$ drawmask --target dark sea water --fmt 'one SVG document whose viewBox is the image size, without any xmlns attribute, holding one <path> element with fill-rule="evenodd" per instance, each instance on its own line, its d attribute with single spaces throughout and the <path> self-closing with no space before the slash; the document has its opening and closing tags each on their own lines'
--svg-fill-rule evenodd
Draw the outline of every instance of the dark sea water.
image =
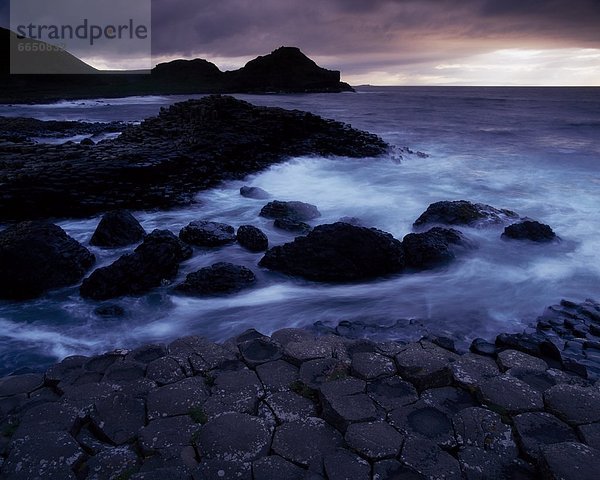
<svg viewBox="0 0 600 480">
<path fill-rule="evenodd" d="M 79 299 L 77 287 L 56 291 L 40 299 L 23 303 L 0 303 L 0 374 L 20 368 L 43 366 L 69 354 L 90 354 L 117 348 L 130 348 L 148 342 L 164 342 L 183 335 L 200 334 L 220 341 L 253 326 L 266 334 L 284 327 L 306 327 L 318 321 L 333 326 L 344 319 L 378 325 L 401 325 L 381 335 L 412 340 L 426 333 L 449 335 L 465 343 L 476 337 L 493 338 L 497 333 L 523 331 L 548 306 L 565 297 L 577 301 L 600 296 L 600 88 L 482 88 L 368 87 L 355 94 L 321 95 L 237 96 L 257 104 L 307 110 L 379 134 L 391 144 L 429 153 L 428 159 L 413 155 L 375 159 L 319 158 L 295 158 L 240 181 L 198 194 L 196 205 L 167 212 L 134 212 L 146 229 L 165 228 L 176 232 L 192 220 L 207 219 L 238 225 L 251 223 L 266 231 L 273 245 L 293 240 L 291 235 L 273 229 L 270 221 L 257 217 L 264 201 L 244 199 L 238 193 L 243 184 L 262 187 L 279 200 L 301 200 L 317 205 L 323 215 L 317 223 L 328 223 L 350 215 L 401 238 L 411 231 L 412 222 L 434 201 L 466 199 L 512 210 L 551 225 L 563 241 L 552 246 L 501 241 L 502 227 L 461 229 L 478 244 L 477 250 L 443 269 L 352 285 L 328 286 L 285 277 L 256 267 L 261 256 L 233 245 L 210 253 L 200 253 L 182 265 L 180 276 L 220 260 L 251 266 L 260 280 L 255 289 L 227 298 L 195 299 L 171 295 L 167 286 L 143 297 L 117 300 L 127 311 L 126 318 L 105 320 L 92 314 L 98 303 Z M 0 106 L 0 115 L 25 116 L 47 119 L 136 122 L 158 113 L 160 108 L 185 97 L 134 97 L 130 98 L 22 106 Z M 83 220 L 61 219 L 60 226 L 86 246 L 99 218 Z M 90 247 L 103 266 L 129 250 L 107 251 Z"/>
</svg>

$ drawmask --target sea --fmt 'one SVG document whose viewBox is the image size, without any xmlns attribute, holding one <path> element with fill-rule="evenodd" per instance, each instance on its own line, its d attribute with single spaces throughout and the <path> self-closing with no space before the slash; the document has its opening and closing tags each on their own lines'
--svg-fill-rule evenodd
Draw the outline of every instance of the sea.
<svg viewBox="0 0 600 480">
<path fill-rule="evenodd" d="M 266 231 L 272 246 L 289 242 L 294 235 L 274 228 L 271 221 L 257 216 L 265 201 L 240 197 L 239 188 L 245 185 L 262 187 L 275 199 L 304 201 L 316 205 L 323 215 L 312 224 L 332 223 L 343 217 L 355 217 L 400 239 L 413 230 L 412 224 L 431 203 L 444 200 L 468 200 L 508 209 L 551 226 L 561 239 L 553 245 L 501 240 L 503 225 L 460 229 L 477 247 L 444 268 L 354 284 L 334 285 L 315 283 L 267 271 L 257 266 L 261 256 L 234 245 L 211 251 L 199 251 L 181 267 L 176 283 L 189 273 L 222 260 L 247 266 L 258 275 L 256 287 L 230 297 L 192 298 L 173 294 L 168 284 L 142 297 L 124 297 L 113 301 L 127 312 L 120 318 L 100 318 L 94 312 L 100 303 L 81 299 L 75 286 L 51 292 L 39 299 L 23 302 L 0 302 L 0 374 L 42 369 L 62 358 L 73 354 L 88 355 L 116 349 L 129 349 L 148 343 L 165 343 L 185 335 L 201 335 L 220 342 L 253 327 L 266 335 L 285 327 L 316 328 L 324 332 L 341 324 L 359 326 L 352 331 L 377 339 L 415 340 L 425 335 L 451 336 L 464 349 L 476 337 L 492 340 L 501 332 L 520 332 L 531 327 L 546 307 L 562 300 L 600 299 L 600 88 L 360 87 L 356 93 L 296 95 L 235 95 L 254 104 L 304 110 L 378 134 L 396 148 L 387 156 L 363 159 L 307 157 L 290 158 L 259 173 L 199 193 L 192 205 L 167 211 L 133 211 L 146 230 L 169 229 L 175 233 L 193 220 L 213 220 L 233 225 L 252 224 Z M 44 120 L 121 121 L 136 123 L 159 112 L 160 108 L 189 98 L 181 96 L 152 96 L 63 102 L 41 105 L 0 105 L 0 115 L 33 117 Z M 107 265 L 132 249 L 103 250 L 88 245 L 100 217 L 84 219 L 57 218 L 56 222 L 97 256 L 97 266 Z M 55 143 L 70 139 L 37 139 Z M 406 153 L 405 147 L 428 156 Z"/>
</svg>

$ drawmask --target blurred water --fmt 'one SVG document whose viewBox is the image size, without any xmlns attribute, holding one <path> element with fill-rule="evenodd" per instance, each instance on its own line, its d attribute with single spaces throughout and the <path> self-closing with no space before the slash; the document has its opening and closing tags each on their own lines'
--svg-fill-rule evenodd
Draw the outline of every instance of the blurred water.
<svg viewBox="0 0 600 480">
<path fill-rule="evenodd" d="M 47 363 L 69 354 L 87 354 L 119 347 L 132 347 L 150 341 L 164 341 L 194 332 L 219 341 L 253 326 L 266 333 L 288 326 L 308 326 L 319 320 L 335 326 L 340 320 L 359 320 L 387 325 L 406 318 L 420 318 L 420 324 L 404 333 L 415 338 L 426 332 L 450 335 L 466 341 L 478 336 L 491 338 L 500 332 L 520 331 L 548 306 L 564 297 L 576 300 L 600 296 L 600 212 L 600 89 L 466 88 L 368 88 L 356 94 L 324 95 L 238 96 L 254 103 L 307 110 L 380 134 L 390 143 L 430 153 L 427 159 L 407 155 L 400 164 L 393 159 L 295 158 L 239 182 L 231 182 L 198 195 L 196 205 L 167 212 L 135 212 L 146 229 L 179 229 L 194 219 L 208 219 L 238 225 L 250 223 L 264 229 L 273 245 L 291 241 L 293 235 L 274 229 L 270 222 L 257 216 L 265 201 L 241 198 L 239 188 L 246 184 L 261 187 L 278 199 L 307 201 L 318 206 L 323 215 L 315 224 L 332 222 L 350 215 L 401 238 L 411 231 L 411 224 L 430 203 L 441 200 L 467 199 L 513 210 L 551 225 L 563 241 L 558 244 L 540 246 L 500 240 L 501 227 L 462 230 L 479 245 L 478 249 L 444 269 L 389 278 L 361 284 L 330 286 L 290 278 L 256 267 L 262 255 L 249 253 L 236 245 L 198 254 L 183 264 L 179 277 L 220 260 L 250 266 L 260 279 L 255 289 L 227 298 L 196 299 L 172 295 L 167 287 L 143 297 L 117 300 L 128 311 L 124 319 L 104 320 L 92 314 L 98 303 L 79 299 L 76 287 L 54 292 L 39 300 L 21 303 L 0 303 L 0 372 Z M 182 97 L 136 97 L 129 99 L 76 102 L 39 106 L 0 106 L 0 115 L 28 115 L 36 118 L 139 121 Z M 66 231 L 86 245 L 99 220 L 95 219 L 59 222 Z M 92 248 L 103 266 L 129 250 L 108 251 Z"/>
</svg>

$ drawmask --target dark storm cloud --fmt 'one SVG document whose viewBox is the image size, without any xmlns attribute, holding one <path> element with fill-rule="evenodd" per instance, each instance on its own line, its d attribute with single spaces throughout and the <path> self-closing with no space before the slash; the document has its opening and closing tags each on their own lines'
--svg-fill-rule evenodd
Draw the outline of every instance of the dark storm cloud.
<svg viewBox="0 0 600 480">
<path fill-rule="evenodd" d="M 442 49 L 482 51 L 494 42 L 513 47 L 523 44 L 530 47 L 536 45 L 593 47 L 600 43 L 600 0 L 323 0 L 310 2 L 297 0 L 225 0 L 206 2 L 190 0 L 155 0 L 153 4 L 154 14 L 154 54 L 159 55 L 187 55 L 197 52 L 223 57 L 232 56 L 249 56 L 266 52 L 282 44 L 300 46 L 315 55 L 396 54 L 413 49 L 424 50 L 435 48 L 443 58 Z"/>
<path fill-rule="evenodd" d="M 397 66 L 441 63 L 500 49 L 519 48 L 541 49 L 552 48 L 600 48 L 600 0 L 203 0 L 152 0 L 153 16 L 153 55 L 160 58 L 203 56 L 212 59 L 247 58 L 266 53 L 282 45 L 296 45 L 328 67 L 338 67 L 353 73 L 380 70 Z M 7 25 L 7 0 L 0 0 L 0 9 Z"/>
</svg>

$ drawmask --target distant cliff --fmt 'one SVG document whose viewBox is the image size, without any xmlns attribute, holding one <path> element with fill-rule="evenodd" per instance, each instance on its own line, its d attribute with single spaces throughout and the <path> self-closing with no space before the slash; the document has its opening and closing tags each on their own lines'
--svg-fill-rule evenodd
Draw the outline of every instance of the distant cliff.
<svg viewBox="0 0 600 480">
<path fill-rule="evenodd" d="M 54 74 L 42 75 L 10 75 L 10 36 L 15 34 L 0 27 L 0 103 L 40 102 L 67 99 L 159 94 L 242 93 L 305 93 L 353 91 L 349 85 L 340 81 L 340 72 L 322 68 L 295 47 L 281 47 L 267 55 L 258 57 L 237 70 L 223 72 L 215 65 L 203 59 L 180 60 L 159 64 L 147 75 L 136 72 L 124 72 L 116 73 L 97 71 L 67 52 L 52 52 L 42 59 L 45 63 L 55 66 Z M 80 67 L 77 71 L 99 73 L 72 75 L 61 75 L 61 66 L 65 66 L 66 71 L 73 71 L 73 65 Z"/>
</svg>

